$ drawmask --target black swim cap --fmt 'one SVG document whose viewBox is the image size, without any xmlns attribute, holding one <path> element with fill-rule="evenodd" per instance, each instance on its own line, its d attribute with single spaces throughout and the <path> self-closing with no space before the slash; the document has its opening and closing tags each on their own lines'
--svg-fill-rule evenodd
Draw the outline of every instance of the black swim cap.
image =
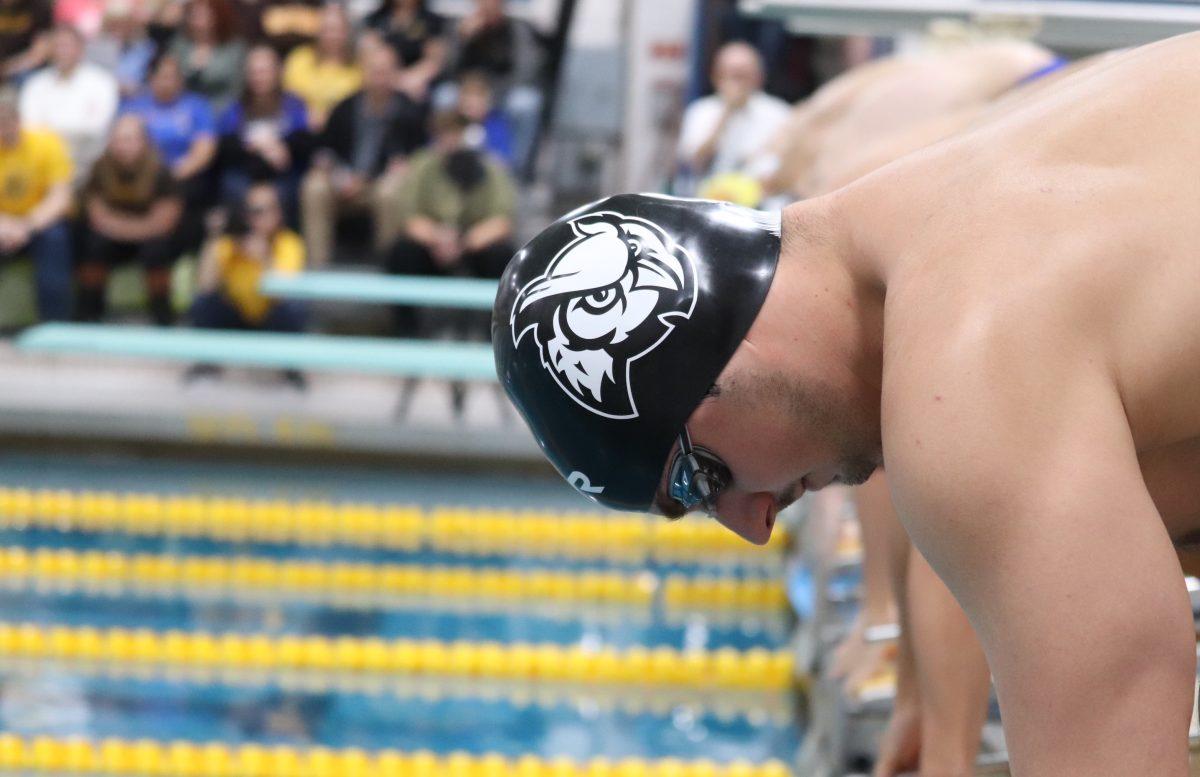
<svg viewBox="0 0 1200 777">
<path fill-rule="evenodd" d="M 724 203 L 628 193 L 611 197 L 569 213 L 546 228 L 515 255 L 501 280 L 493 314 L 492 339 L 499 378 L 551 462 L 573 487 L 601 504 L 624 510 L 648 510 L 652 505 L 670 449 L 687 420 L 734 353 L 756 317 L 771 284 L 780 251 L 780 216 Z"/>
</svg>

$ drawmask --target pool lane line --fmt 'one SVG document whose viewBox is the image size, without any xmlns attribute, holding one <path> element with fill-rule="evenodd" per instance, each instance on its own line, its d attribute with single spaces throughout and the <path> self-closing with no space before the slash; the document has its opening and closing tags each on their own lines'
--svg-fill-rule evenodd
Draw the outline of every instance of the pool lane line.
<svg viewBox="0 0 1200 777">
<path fill-rule="evenodd" d="M 0 623 L 0 659 L 51 660 L 67 665 L 130 666 L 156 669 L 161 673 L 172 669 L 243 670 L 255 673 L 290 672 L 376 677 L 427 676 L 499 679 L 533 683 L 566 683 L 584 686 L 632 686 L 720 691 L 781 692 L 793 686 L 794 663 L 791 651 L 760 648 L 681 651 L 670 648 L 587 649 L 573 645 L 394 639 L 225 633 L 194 631 L 48 626 L 33 624 Z"/>
<path fill-rule="evenodd" d="M 664 609 L 669 613 L 724 612 L 738 615 L 783 613 L 788 607 L 783 582 L 768 578 L 735 578 L 706 575 L 658 575 L 652 572 L 514 570 L 509 568 L 287 560 L 250 556 L 143 554 L 49 548 L 26 549 L 19 546 L 0 546 L 0 588 L 48 593 L 81 593 L 112 596 L 134 595 L 210 601 L 214 599 L 256 603 L 284 601 L 381 608 L 417 605 L 434 601 L 466 601 L 481 608 L 504 611 L 518 605 L 542 604 L 559 608 L 578 605 L 647 610 L 660 598 Z"/>
<path fill-rule="evenodd" d="M 649 561 L 731 563 L 740 565 L 778 567 L 789 541 L 785 528 L 778 526 L 766 548 L 748 544 L 713 521 L 697 518 L 671 522 L 655 516 L 440 507 L 427 510 L 416 506 L 188 495 L 169 495 L 0 487 L 0 528 L 45 527 L 68 531 L 109 532 L 141 536 L 200 537 L 233 542 L 269 542 L 321 547 L 336 545 L 404 550 L 434 549 L 470 555 L 513 555 L 575 559 L 601 558 L 632 563 Z"/>
<path fill-rule="evenodd" d="M 350 777 L 790 777 L 791 771 L 778 759 L 760 763 L 737 761 L 724 764 L 705 759 L 692 760 L 627 758 L 616 761 L 600 758 L 585 761 L 527 755 L 511 758 L 496 754 L 476 755 L 460 752 L 441 755 L 426 751 L 401 752 L 393 750 L 369 751 L 360 749 L 300 748 L 284 745 L 266 746 L 254 744 L 232 745 L 220 742 L 205 742 L 108 739 L 93 741 L 81 738 L 25 737 L 0 733 L 0 774 L 73 775 L 112 775 L 116 777 Z"/>
<path fill-rule="evenodd" d="M 517 706 L 587 705 L 602 710 L 669 715 L 680 707 L 726 720 L 744 718 L 753 723 L 773 721 L 781 725 L 793 716 L 795 695 L 807 687 L 806 678 L 793 679 L 793 657 L 783 650 L 721 648 L 713 651 L 680 652 L 668 648 L 588 649 L 550 644 L 284 636 L 216 634 L 191 631 L 49 626 L 0 623 L 0 674 L 25 675 L 49 669 L 85 676 L 242 688 L 272 688 L 301 693 L 354 693 L 433 701 L 447 698 L 501 700 Z"/>
</svg>

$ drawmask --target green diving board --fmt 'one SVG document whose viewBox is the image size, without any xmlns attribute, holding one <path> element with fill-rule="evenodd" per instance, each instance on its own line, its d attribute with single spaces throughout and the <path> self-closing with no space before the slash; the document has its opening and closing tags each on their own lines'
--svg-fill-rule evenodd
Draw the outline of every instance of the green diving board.
<svg viewBox="0 0 1200 777">
<path fill-rule="evenodd" d="M 182 362 L 299 370 L 360 372 L 415 378 L 490 381 L 497 380 L 492 351 L 489 344 L 340 336 L 124 326 L 95 324 L 49 323 L 28 328 L 15 341 L 24 352 L 146 358 Z"/>
<path fill-rule="evenodd" d="M 365 303 L 400 304 L 427 307 L 440 307 L 491 311 L 499 284 L 492 280 L 414 276 L 392 276 L 367 273 L 313 271 L 294 274 L 265 273 L 259 289 L 267 296 L 291 299 L 352 301 Z"/>
</svg>

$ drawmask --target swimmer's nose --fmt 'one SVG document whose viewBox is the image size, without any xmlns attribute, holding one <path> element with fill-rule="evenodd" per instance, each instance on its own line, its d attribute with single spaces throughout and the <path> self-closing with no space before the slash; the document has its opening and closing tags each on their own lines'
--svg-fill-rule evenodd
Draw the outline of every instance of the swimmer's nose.
<svg viewBox="0 0 1200 777">
<path fill-rule="evenodd" d="M 734 492 L 726 492 L 718 497 L 716 513 L 717 520 L 727 528 L 747 541 L 757 545 L 765 545 L 770 538 L 776 516 L 776 505 L 774 496 L 768 493 L 741 494 Z"/>
</svg>

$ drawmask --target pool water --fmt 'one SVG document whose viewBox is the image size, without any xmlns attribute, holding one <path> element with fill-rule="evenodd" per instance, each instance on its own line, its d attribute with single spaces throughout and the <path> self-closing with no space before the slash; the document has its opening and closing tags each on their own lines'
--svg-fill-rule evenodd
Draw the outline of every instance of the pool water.
<svg viewBox="0 0 1200 777">
<path fill-rule="evenodd" d="M 0 635 L 0 731 L 30 739 L 36 737 L 208 742 L 316 747 L 572 759 L 709 759 L 715 763 L 793 761 L 800 740 L 790 687 L 779 681 L 791 627 L 785 607 L 681 606 L 664 593 L 668 582 L 734 591 L 738 585 L 768 585 L 779 563 L 746 563 L 748 557 L 630 558 L 609 554 L 457 553 L 444 547 L 382 548 L 359 544 L 234 541 L 218 537 L 53 528 L 0 514 L 0 547 L 18 561 L 69 550 L 60 579 L 0 568 L 0 623 L 15 625 Z M 197 460 L 143 459 L 120 455 L 0 453 L 0 488 L 125 493 L 406 505 L 425 510 L 448 506 L 498 510 L 595 512 L 557 479 L 528 475 Z M 100 575 L 101 563 L 130 565 L 143 556 L 184 564 L 190 560 L 246 558 L 277 576 L 281 568 L 313 563 L 327 572 L 338 565 L 393 566 L 419 580 L 496 579 L 542 574 L 544 597 L 427 590 L 418 595 L 382 595 L 347 584 L 338 592 L 253 583 L 212 587 L 141 579 L 115 584 Z M 220 653 L 200 670 L 186 647 L 151 646 L 155 659 L 86 658 L 80 640 L 128 633 L 183 643 L 197 635 L 240 635 L 260 646 L 266 658 Z M 355 657 L 369 650 L 454 652 L 473 669 L 458 671 L 450 657 L 444 672 L 389 673 L 336 657 L 341 645 Z M 328 665 L 278 660 L 288 639 L 297 644 L 317 636 L 328 642 Z M 570 671 L 550 682 L 546 662 L 594 660 L 602 653 L 615 681 Z M 587 575 L 616 579 L 602 603 L 577 592 Z M 533 668 L 514 670 L 518 655 Z"/>
</svg>

